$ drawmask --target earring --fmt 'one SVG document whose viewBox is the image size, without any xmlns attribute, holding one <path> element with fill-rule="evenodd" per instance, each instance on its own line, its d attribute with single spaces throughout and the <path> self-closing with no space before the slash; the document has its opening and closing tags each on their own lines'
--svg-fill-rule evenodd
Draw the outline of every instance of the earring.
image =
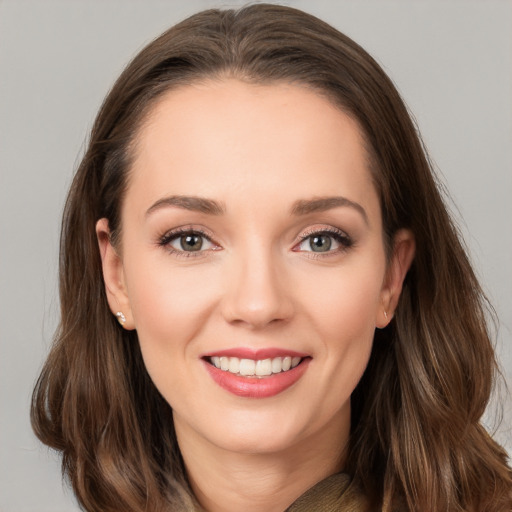
<svg viewBox="0 0 512 512">
<path fill-rule="evenodd" d="M 388 320 L 388 316 L 387 311 L 384 311 L 384 315 L 387 322 Z"/>
<path fill-rule="evenodd" d="M 117 312 L 115 316 L 117 317 L 117 319 L 121 326 L 125 325 L 126 319 L 125 315 L 121 312 Z"/>
</svg>

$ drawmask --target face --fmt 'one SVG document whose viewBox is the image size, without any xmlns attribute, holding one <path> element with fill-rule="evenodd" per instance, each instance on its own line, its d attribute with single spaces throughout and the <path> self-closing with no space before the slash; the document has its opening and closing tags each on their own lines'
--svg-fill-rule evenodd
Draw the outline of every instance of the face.
<svg viewBox="0 0 512 512">
<path fill-rule="evenodd" d="M 108 229 L 105 219 L 97 223 L 108 295 L 113 312 L 121 309 L 127 318 L 125 328 L 137 330 L 146 368 L 159 391 L 172 407 L 179 439 L 194 436 L 206 444 L 237 452 L 278 452 L 323 435 L 335 437 L 347 432 L 350 419 L 350 397 L 368 362 L 375 328 L 384 327 L 392 313 L 403 277 L 403 265 L 386 262 L 379 200 L 367 166 L 367 157 L 357 123 L 315 92 L 295 85 L 249 85 L 232 79 L 189 86 L 169 92 L 155 106 L 140 133 L 122 211 L 122 240 L 117 252 L 105 240 Z"/>
</svg>

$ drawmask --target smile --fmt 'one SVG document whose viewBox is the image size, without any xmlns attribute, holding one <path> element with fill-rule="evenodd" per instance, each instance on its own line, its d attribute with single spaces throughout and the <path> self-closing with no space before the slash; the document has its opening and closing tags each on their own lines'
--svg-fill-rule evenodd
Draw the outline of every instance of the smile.
<svg viewBox="0 0 512 512">
<path fill-rule="evenodd" d="M 234 357 L 225 357 L 214 356 L 210 358 L 211 364 L 223 371 L 242 376 L 249 377 L 264 377 L 286 372 L 300 364 L 302 358 L 297 356 L 290 356 L 261 359 L 257 360 Z"/>
<path fill-rule="evenodd" d="M 285 350 L 275 349 L 250 350 L 238 348 L 206 355 L 201 358 L 208 373 L 215 383 L 224 390 L 239 397 L 250 398 L 266 398 L 278 395 L 298 382 L 307 370 L 312 359 L 309 355 Z"/>
</svg>

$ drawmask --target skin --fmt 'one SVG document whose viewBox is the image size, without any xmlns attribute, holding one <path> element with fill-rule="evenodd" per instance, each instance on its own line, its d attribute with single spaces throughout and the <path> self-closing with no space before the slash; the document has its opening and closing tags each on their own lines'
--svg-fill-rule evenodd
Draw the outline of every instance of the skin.
<svg viewBox="0 0 512 512">
<path fill-rule="evenodd" d="M 137 329 L 145 364 L 153 381 L 173 409 L 176 432 L 193 491 L 205 509 L 211 511 L 281 511 L 315 483 L 343 468 L 343 451 L 349 435 L 350 397 L 368 362 L 375 329 L 386 327 L 396 306 L 404 278 L 414 255 L 414 239 L 408 231 L 397 232 L 391 257 L 386 258 L 379 200 L 369 172 L 362 136 L 357 123 L 325 99 L 307 88 L 288 84 L 253 85 L 232 79 L 206 82 L 170 91 L 156 104 L 138 136 L 134 163 L 122 211 L 122 246 L 114 248 L 108 240 L 108 221 L 102 218 L 96 225 L 111 312 L 123 311 L 127 329 Z M 263 348 L 274 347 L 304 352 L 311 357 L 307 370 L 295 384 L 278 395 L 263 399 L 238 397 L 217 386 L 205 369 L 203 354 L 233 347 Z M 160 202 L 165 198 L 178 195 L 214 199 L 225 212 L 216 215 Z M 178 237 L 170 241 L 169 232 L 181 228 L 204 231 L 203 250 L 185 253 Z M 334 196 L 343 197 L 354 203 L 298 214 L 291 211 L 298 202 Z M 328 252 L 313 252 L 310 235 L 323 231 L 332 245 Z M 324 232 L 336 229 L 344 234 L 342 243 Z"/>
</svg>

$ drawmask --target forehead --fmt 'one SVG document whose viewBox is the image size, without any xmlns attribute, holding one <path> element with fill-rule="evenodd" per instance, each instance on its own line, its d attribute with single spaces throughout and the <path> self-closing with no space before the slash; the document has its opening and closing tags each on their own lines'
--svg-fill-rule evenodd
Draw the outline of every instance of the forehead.
<svg viewBox="0 0 512 512">
<path fill-rule="evenodd" d="M 371 177 L 363 138 L 358 123 L 323 96 L 308 88 L 292 84 L 253 85 L 233 79 L 220 81 L 211 81 L 182 87 L 168 92 L 154 105 L 138 135 L 128 194 L 134 190 L 151 202 L 166 194 L 196 195 L 226 200 L 252 197 L 264 202 L 265 197 L 279 195 L 283 203 L 305 197 L 352 194 L 355 201 L 375 200 L 375 191 Z"/>
</svg>

